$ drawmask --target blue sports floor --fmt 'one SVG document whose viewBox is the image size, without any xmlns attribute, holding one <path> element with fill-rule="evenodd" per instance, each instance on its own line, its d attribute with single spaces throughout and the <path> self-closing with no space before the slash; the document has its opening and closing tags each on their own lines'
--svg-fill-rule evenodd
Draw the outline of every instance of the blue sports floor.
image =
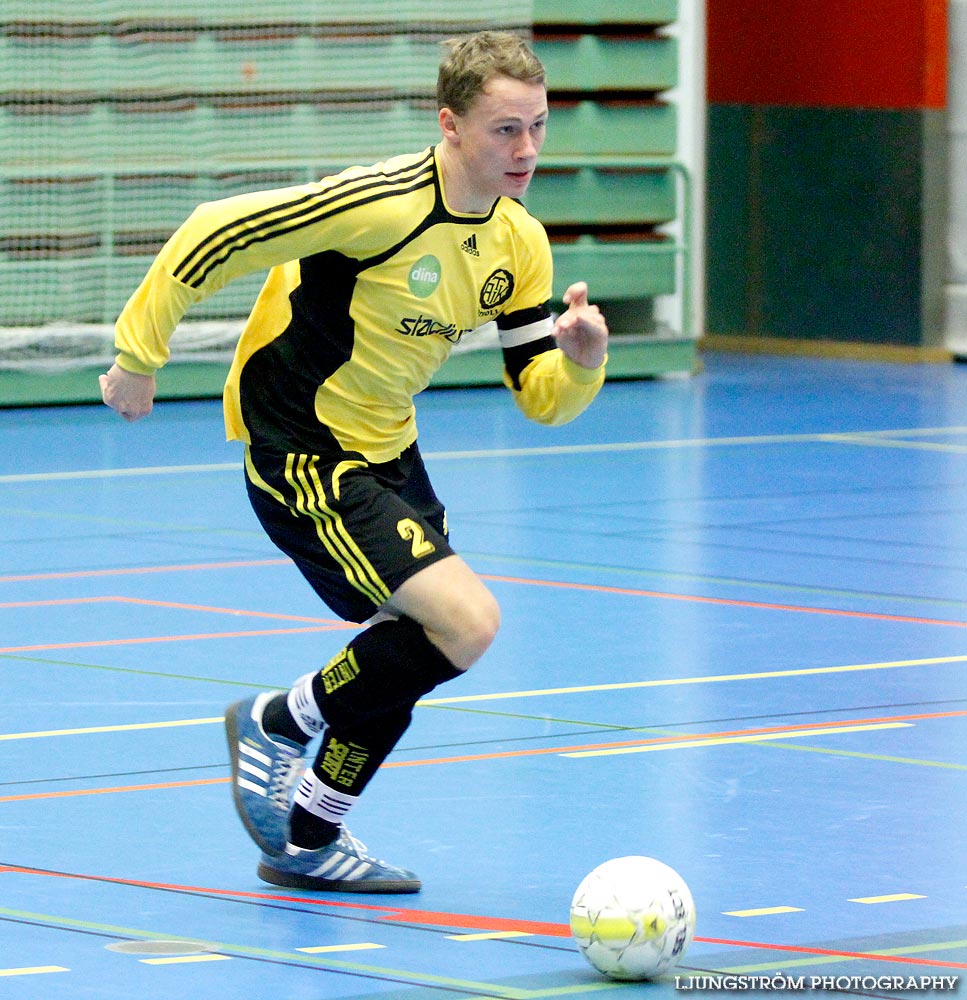
<svg viewBox="0 0 967 1000">
<path fill-rule="evenodd" d="M 34 1000 L 220 998 L 427 1000 L 673 996 L 676 978 L 625 986 L 604 982 L 573 948 L 566 927 L 570 895 L 588 870 L 610 857 L 647 853 L 685 876 L 699 908 L 696 939 L 676 974 L 684 980 L 708 971 L 815 978 L 827 991 L 889 997 L 911 977 L 965 976 L 967 950 L 967 368 L 711 355 L 695 378 L 608 384 L 585 416 L 556 431 L 526 424 L 503 389 L 433 391 L 420 400 L 421 443 L 459 549 L 499 597 L 505 623 L 494 647 L 469 675 L 435 691 L 351 818 L 350 827 L 375 853 L 420 873 L 422 894 L 396 897 L 329 895 L 271 888 L 256 879 L 257 854 L 232 809 L 221 717 L 226 704 L 259 689 L 285 685 L 341 648 L 348 635 L 262 535 L 244 499 L 239 446 L 225 444 L 217 402 L 166 403 L 132 426 L 100 407 L 0 410 L 0 996 Z"/>
</svg>

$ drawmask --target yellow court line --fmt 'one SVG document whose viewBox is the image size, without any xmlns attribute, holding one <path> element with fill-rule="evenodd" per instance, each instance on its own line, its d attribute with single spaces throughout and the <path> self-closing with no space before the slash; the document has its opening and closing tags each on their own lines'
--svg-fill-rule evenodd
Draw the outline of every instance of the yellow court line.
<svg viewBox="0 0 967 1000">
<path fill-rule="evenodd" d="M 629 747 L 564 753 L 560 756 L 572 758 L 594 757 L 708 747 L 723 745 L 762 742 L 809 736 L 828 736 L 833 734 L 863 732 L 869 731 L 912 727 L 912 723 L 882 723 L 880 724 L 797 730 L 788 734 L 778 733 L 765 733 L 740 736 L 690 740 Z"/>
<path fill-rule="evenodd" d="M 13 969 L 0 969 L 0 977 L 8 977 L 26 975 L 33 975 L 60 972 L 66 972 L 70 971 L 68 968 L 56 966 L 42 966 L 40 967 L 12 968 Z"/>
<path fill-rule="evenodd" d="M 723 915 L 745 918 L 759 916 L 774 915 L 797 912 L 804 912 L 803 908 L 788 906 L 775 906 L 773 907 L 728 911 L 724 911 Z"/>
<path fill-rule="evenodd" d="M 447 935 L 446 939 L 463 942 L 470 942 L 492 940 L 500 940 L 533 936 L 529 932 L 523 931 L 505 930 L 507 931 L 500 931 Z"/>
<path fill-rule="evenodd" d="M 736 674 L 673 678 L 568 687 L 526 690 L 462 696 L 447 698 L 422 699 L 418 704 L 424 706 L 447 705 L 462 703 L 566 694 L 587 693 L 657 687 L 758 680 L 831 674 L 851 672 L 967 662 L 967 655 L 892 661 L 825 667 L 806 668 Z"/>
<path fill-rule="evenodd" d="M 7 741 L 49 737 L 93 734 L 171 728 L 220 723 L 224 723 L 224 716 L 206 718 L 147 723 L 142 723 L 55 730 L 27 732 L 7 734 L 0 734 L 0 741 Z"/>
<path fill-rule="evenodd" d="M 925 896 L 911 893 L 897 893 L 893 894 L 867 897 L 852 898 L 847 901 L 858 903 L 867 904 L 877 904 L 927 898 Z"/>
</svg>

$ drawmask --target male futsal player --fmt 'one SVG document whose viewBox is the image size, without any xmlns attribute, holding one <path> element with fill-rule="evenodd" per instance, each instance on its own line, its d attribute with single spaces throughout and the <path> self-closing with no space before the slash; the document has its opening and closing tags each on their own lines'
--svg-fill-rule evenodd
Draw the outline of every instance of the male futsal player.
<svg viewBox="0 0 967 1000">
<path fill-rule="evenodd" d="M 525 42 L 510 33 L 485 32 L 449 42 L 438 77 L 440 142 L 428 149 L 296 187 L 243 195 L 199 206 L 164 246 L 117 321 L 117 361 L 100 380 L 104 402 L 129 421 L 151 412 L 156 372 L 167 360 L 169 337 L 188 308 L 242 274 L 272 268 L 238 343 L 223 397 L 228 437 L 244 442 L 247 491 L 262 526 L 332 610 L 350 622 L 369 623 L 330 662 L 300 678 L 289 692 L 268 692 L 232 705 L 226 716 L 236 808 L 262 853 L 258 874 L 266 882 L 300 888 L 368 892 L 414 892 L 421 887 L 415 874 L 372 857 L 343 825 L 344 817 L 407 728 L 417 699 L 468 669 L 490 645 L 499 625 L 499 609 L 490 591 L 449 545 L 444 508 L 432 489 L 417 446 L 413 401 L 464 334 L 496 320 L 503 352 L 505 382 L 525 416 L 550 426 L 569 422 L 587 406 L 603 384 L 608 329 L 582 282 L 563 295 L 567 310 L 555 321 L 551 315 L 552 259 L 546 232 L 519 202 L 533 176 L 548 116 L 544 69 Z M 322 740 L 293 797 L 289 787 L 314 736 Z"/>
</svg>

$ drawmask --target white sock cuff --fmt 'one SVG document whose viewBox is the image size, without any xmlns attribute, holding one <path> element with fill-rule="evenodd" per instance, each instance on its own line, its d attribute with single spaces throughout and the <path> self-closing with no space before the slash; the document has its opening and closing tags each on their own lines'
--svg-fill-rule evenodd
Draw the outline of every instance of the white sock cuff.
<svg viewBox="0 0 967 1000">
<path fill-rule="evenodd" d="M 357 801 L 359 797 L 332 789 L 323 784 L 315 773 L 310 768 L 305 773 L 294 797 L 294 802 L 313 815 L 338 825 L 349 810 Z"/>
<path fill-rule="evenodd" d="M 298 679 L 288 693 L 287 698 L 287 706 L 290 713 L 301 730 L 310 738 L 316 736 L 324 729 L 325 723 L 313 694 L 313 681 L 318 672 L 314 671 Z"/>
</svg>

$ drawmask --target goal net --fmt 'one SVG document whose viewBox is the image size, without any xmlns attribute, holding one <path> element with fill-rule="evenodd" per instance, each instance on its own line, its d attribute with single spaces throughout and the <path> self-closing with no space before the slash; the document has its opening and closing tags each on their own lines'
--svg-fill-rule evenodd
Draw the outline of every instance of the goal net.
<svg viewBox="0 0 967 1000">
<path fill-rule="evenodd" d="M 479 5 L 460 0 L 149 0 L 5 0 L 0 3 L 0 351 L 0 370 L 57 371 L 111 362 L 114 320 L 163 242 L 198 203 L 256 189 L 303 183 L 356 163 L 370 162 L 436 142 L 434 93 L 442 39 L 487 27 L 528 32 L 532 5 L 524 0 L 495 0 Z M 231 284 L 194 310 L 172 339 L 172 361 L 225 361 L 265 275 L 254 275 Z"/>
</svg>

